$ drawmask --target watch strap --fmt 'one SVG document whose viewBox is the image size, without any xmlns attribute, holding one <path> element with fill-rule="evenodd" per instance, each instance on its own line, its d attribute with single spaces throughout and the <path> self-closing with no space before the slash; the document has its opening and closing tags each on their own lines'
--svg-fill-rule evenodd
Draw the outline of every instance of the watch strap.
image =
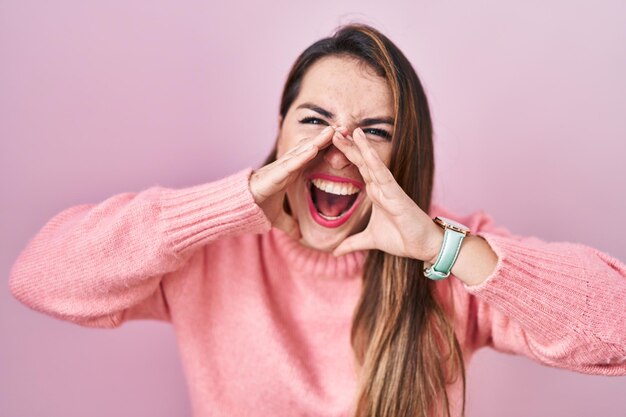
<svg viewBox="0 0 626 417">
<path fill-rule="evenodd" d="M 441 280 L 447 278 L 458 256 L 465 234 L 453 230 L 448 228 L 445 228 L 444 236 L 442 246 L 436 261 L 430 268 L 424 268 L 424 275 L 428 278 L 435 280 Z"/>
</svg>

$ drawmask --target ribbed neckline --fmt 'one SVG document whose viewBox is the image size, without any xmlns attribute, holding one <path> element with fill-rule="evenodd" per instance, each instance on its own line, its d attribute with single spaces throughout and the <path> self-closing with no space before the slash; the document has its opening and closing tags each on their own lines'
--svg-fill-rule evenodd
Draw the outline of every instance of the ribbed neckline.
<svg viewBox="0 0 626 417">
<path fill-rule="evenodd" d="M 268 236 L 274 245 L 277 252 L 281 254 L 288 263 L 290 269 L 296 270 L 304 275 L 312 277 L 322 277 L 331 278 L 335 280 L 353 280 L 359 278 L 363 270 L 363 266 L 367 251 L 356 251 L 337 257 L 328 252 L 319 251 L 305 246 L 280 229 L 272 228 Z"/>
</svg>

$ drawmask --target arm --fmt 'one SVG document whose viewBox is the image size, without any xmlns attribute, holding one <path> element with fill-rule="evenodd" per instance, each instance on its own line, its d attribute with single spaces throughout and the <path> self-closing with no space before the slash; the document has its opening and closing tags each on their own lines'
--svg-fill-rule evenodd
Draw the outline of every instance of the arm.
<svg viewBox="0 0 626 417">
<path fill-rule="evenodd" d="M 197 249 L 223 236 L 262 232 L 269 229 L 269 222 L 249 192 L 249 178 L 252 170 L 246 169 L 221 180 L 182 189 L 172 189 L 155 186 L 138 193 L 124 193 L 113 196 L 98 204 L 74 206 L 61 212 L 51 219 L 26 246 L 13 265 L 9 281 L 10 290 L 15 297 L 29 307 L 57 318 L 92 327 L 116 327 L 129 318 L 146 318 L 169 320 L 169 313 L 161 282 L 167 276 L 173 277 L 184 272 L 184 264 Z"/>
<path fill-rule="evenodd" d="M 484 238 L 478 235 L 470 234 L 464 238 L 456 260 L 450 272 L 460 280 L 468 285 L 477 285 L 483 282 L 486 278 L 492 274 L 497 264 L 498 258 L 496 254 Z M 434 236 L 433 256 L 431 260 L 425 262 L 425 267 L 431 267 L 437 260 L 441 246 L 443 245 L 444 231 L 440 226 L 434 226 L 433 231 Z"/>
<path fill-rule="evenodd" d="M 433 287 L 444 292 L 443 300 L 447 299 L 446 288 L 452 288 L 455 329 L 460 329 L 459 342 L 471 351 L 487 344 L 502 351 L 524 354 L 541 363 L 582 372 L 609 375 L 626 375 L 626 266 L 616 259 L 585 245 L 564 242 L 548 243 L 534 237 L 526 238 L 514 236 L 505 229 L 495 227 L 491 218 L 481 212 L 467 218 L 460 218 L 433 206 L 428 214 L 402 189 L 376 151 L 368 142 L 362 129 L 356 128 L 353 136 L 334 135 L 333 142 L 359 170 L 366 183 L 367 193 L 372 201 L 372 210 L 369 222 L 364 230 L 345 239 L 334 251 L 335 256 L 361 249 L 376 249 L 398 256 L 405 256 L 424 261 L 433 260 L 442 245 L 431 217 L 438 215 L 454 219 L 467 226 L 485 242 L 471 238 L 454 271 L 460 274 L 438 283 Z"/>
<path fill-rule="evenodd" d="M 451 284 L 462 307 L 458 313 L 466 316 L 466 338 L 472 349 L 487 345 L 504 352 L 523 354 L 543 364 L 589 374 L 626 375 L 626 266 L 618 260 L 602 252 L 582 244 L 563 242 L 546 242 L 535 237 L 513 236 L 507 229 L 495 227 L 492 218 L 482 212 L 458 220 L 476 231 L 474 238 L 484 240 L 496 256 L 496 265 L 491 265 L 491 253 L 477 246 L 466 252 L 456 271 L 465 277 L 455 276 Z M 480 277 L 481 271 L 491 270 L 490 274 Z M 476 264 L 487 261 L 487 268 Z M 472 252 L 478 256 L 472 258 Z"/>
</svg>

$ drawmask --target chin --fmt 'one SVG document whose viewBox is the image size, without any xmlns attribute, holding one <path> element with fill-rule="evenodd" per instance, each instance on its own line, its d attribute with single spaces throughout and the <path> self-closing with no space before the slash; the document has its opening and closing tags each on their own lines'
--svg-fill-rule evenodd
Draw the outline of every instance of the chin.
<svg viewBox="0 0 626 417">
<path fill-rule="evenodd" d="M 371 211 L 371 202 L 367 199 L 364 194 L 356 199 L 353 206 L 333 221 L 329 221 L 321 216 L 315 204 L 310 198 L 310 194 L 306 199 L 299 200 L 304 204 L 299 204 L 297 210 L 295 210 L 302 237 L 300 243 L 309 248 L 325 252 L 332 252 L 342 242 L 348 237 L 364 230 L 367 225 Z"/>
<path fill-rule="evenodd" d="M 371 202 L 366 197 L 365 192 L 360 192 L 351 198 L 344 196 L 339 197 L 348 200 L 333 216 L 328 214 L 329 206 L 328 201 L 323 201 L 324 198 L 334 199 L 337 197 L 329 197 L 322 190 L 316 189 L 314 184 L 310 181 L 306 181 L 303 188 L 302 184 L 292 193 L 288 193 L 288 198 L 301 232 L 301 244 L 313 249 L 326 252 L 331 252 L 346 238 L 363 230 L 367 224 L 371 210 Z"/>
<path fill-rule="evenodd" d="M 307 230 L 307 228 L 301 226 L 301 233 L 302 237 L 300 243 L 303 245 L 316 250 L 326 252 L 331 252 L 349 235 L 346 233 L 341 233 L 341 234 L 334 230 Z"/>
</svg>

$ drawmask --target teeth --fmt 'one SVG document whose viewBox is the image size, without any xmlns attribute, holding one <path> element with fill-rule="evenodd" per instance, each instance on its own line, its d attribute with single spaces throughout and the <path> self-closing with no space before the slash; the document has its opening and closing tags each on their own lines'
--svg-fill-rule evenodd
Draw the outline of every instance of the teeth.
<svg viewBox="0 0 626 417">
<path fill-rule="evenodd" d="M 312 180 L 313 185 L 319 189 L 331 194 L 340 195 L 352 195 L 357 193 L 360 191 L 358 187 L 350 183 L 340 183 L 326 180 L 318 178 Z"/>
</svg>

